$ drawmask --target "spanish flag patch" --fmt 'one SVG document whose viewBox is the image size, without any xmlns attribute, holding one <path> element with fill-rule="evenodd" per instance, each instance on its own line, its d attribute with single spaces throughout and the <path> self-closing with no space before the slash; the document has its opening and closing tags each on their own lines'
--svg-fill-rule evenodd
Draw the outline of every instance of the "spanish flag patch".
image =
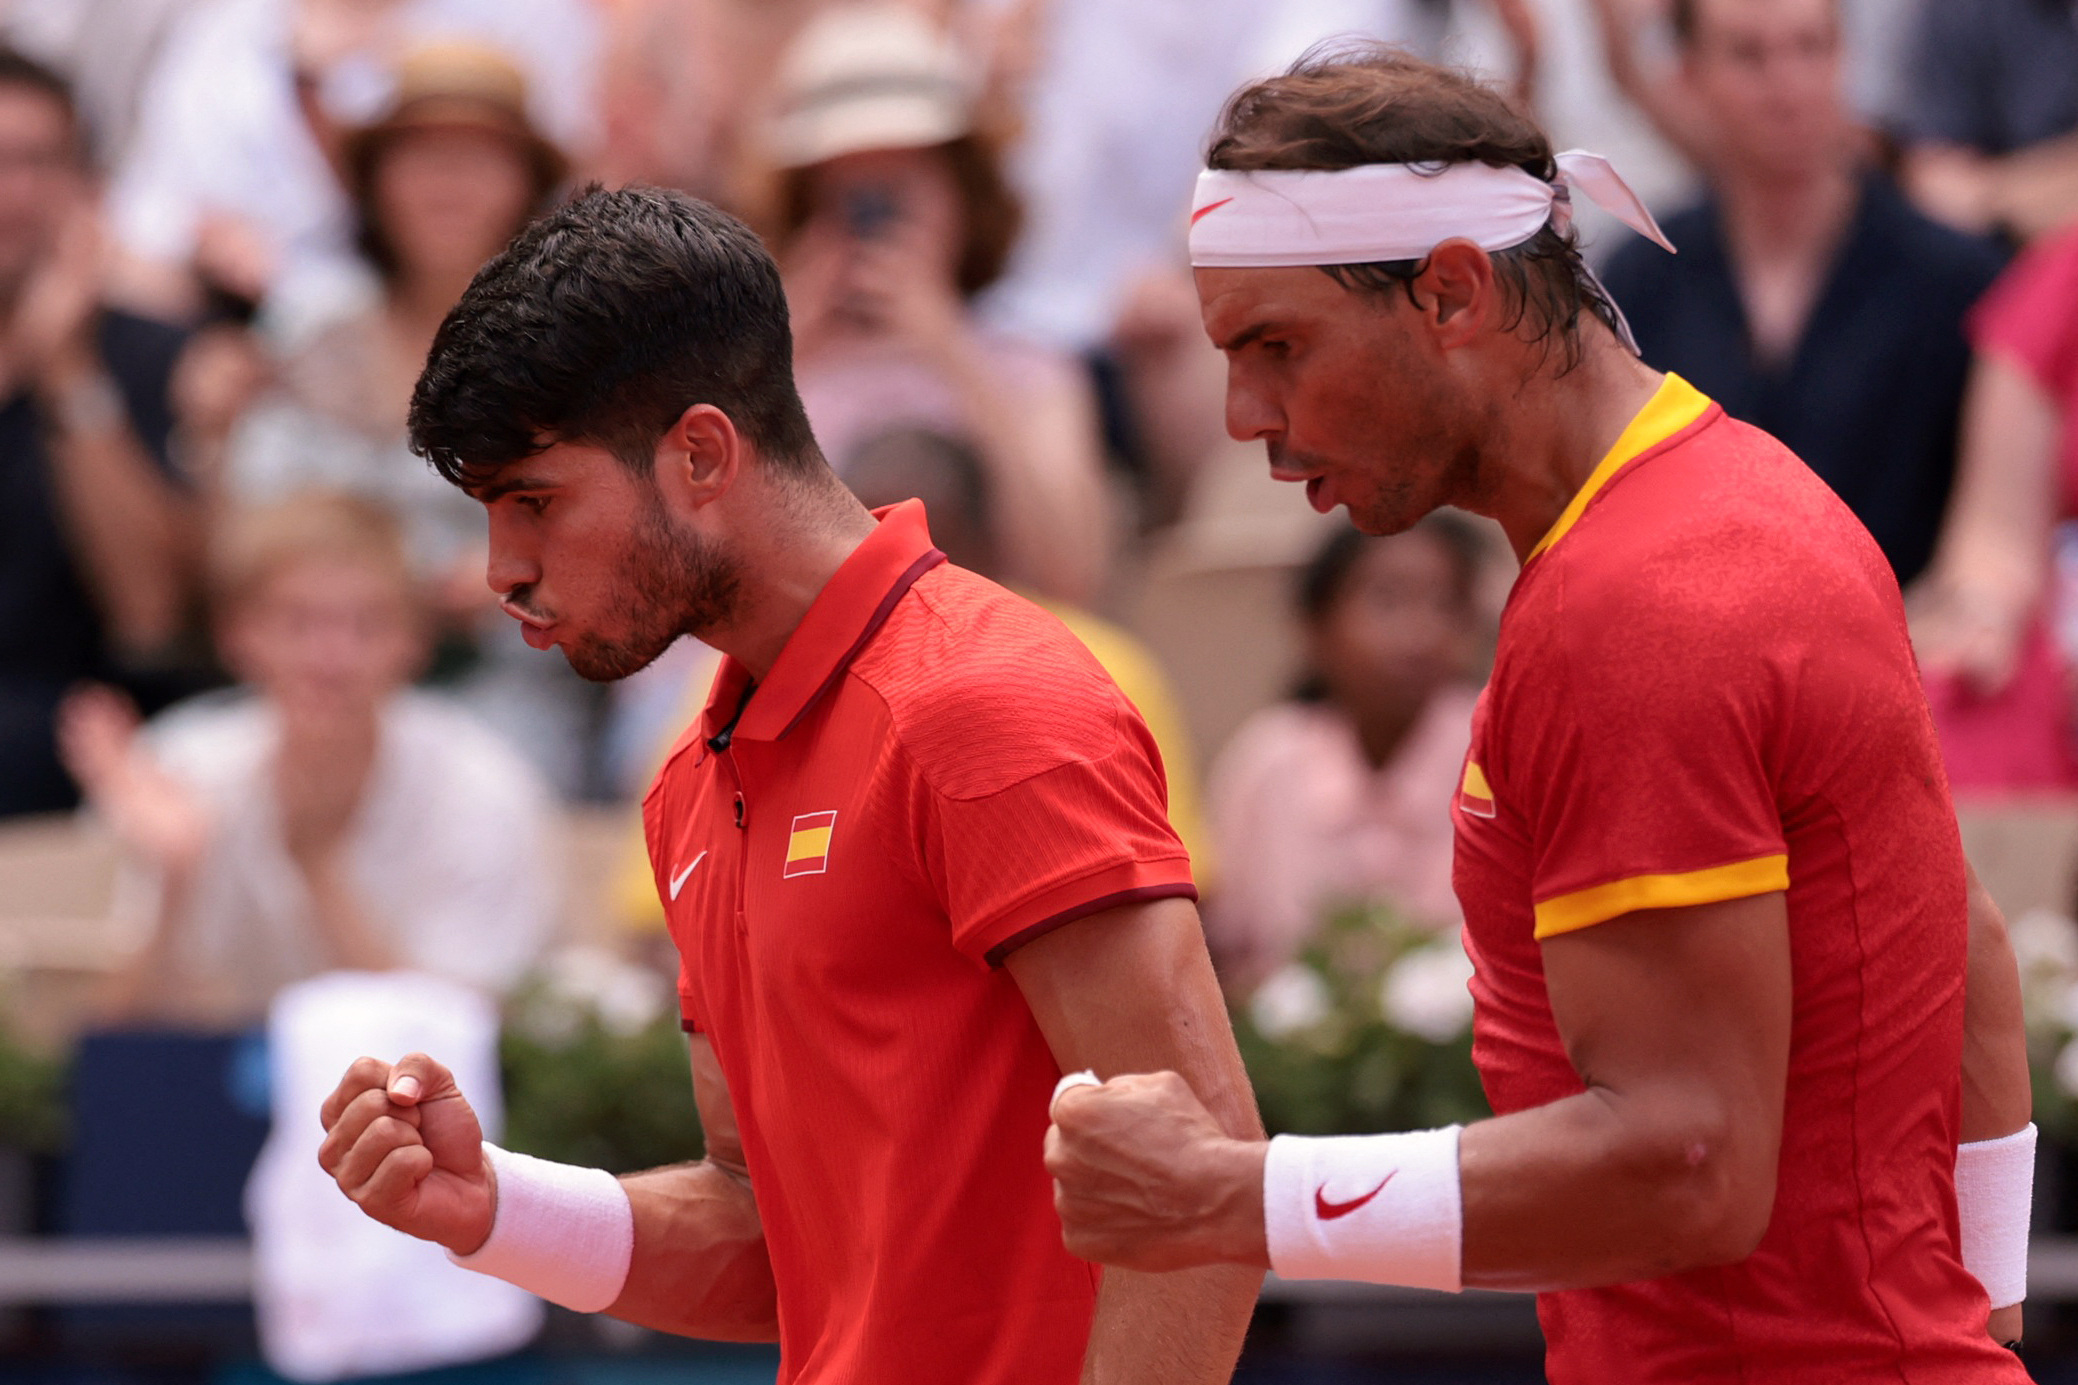
<svg viewBox="0 0 2078 1385">
<path fill-rule="evenodd" d="M 837 812 L 826 811 L 798 815 L 793 819 L 782 878 L 826 873 Z"/>
<path fill-rule="evenodd" d="M 1480 765 L 1475 761 L 1467 760 L 1458 801 L 1459 810 L 1468 815 L 1485 818 L 1496 817 L 1496 806 L 1492 791 Z"/>
</svg>

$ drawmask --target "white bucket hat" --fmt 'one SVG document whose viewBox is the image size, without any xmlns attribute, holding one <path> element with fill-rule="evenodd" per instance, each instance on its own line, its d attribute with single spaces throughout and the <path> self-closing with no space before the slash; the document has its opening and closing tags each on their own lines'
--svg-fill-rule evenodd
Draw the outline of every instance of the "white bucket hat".
<svg viewBox="0 0 2078 1385">
<path fill-rule="evenodd" d="M 845 154 L 871 150 L 931 147 L 973 132 L 976 86 L 970 64 L 949 37 L 913 9 L 897 5 L 865 4 L 841 6 L 812 20 L 789 47 L 780 65 L 776 111 L 768 132 L 769 151 L 780 168 L 804 167 Z"/>
</svg>

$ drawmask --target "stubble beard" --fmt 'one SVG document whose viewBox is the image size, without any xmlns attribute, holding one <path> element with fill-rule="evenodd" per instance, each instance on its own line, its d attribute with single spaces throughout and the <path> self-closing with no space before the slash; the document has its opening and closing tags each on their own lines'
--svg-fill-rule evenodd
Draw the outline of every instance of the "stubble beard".
<svg viewBox="0 0 2078 1385">
<path fill-rule="evenodd" d="M 568 664 L 580 676 L 592 682 L 616 682 L 644 669 L 682 635 L 698 635 L 728 623 L 739 605 L 741 588 L 740 565 L 723 545 L 676 528 L 659 500 L 650 507 L 630 536 L 614 579 L 615 601 L 608 615 L 613 636 L 587 635 L 563 646 Z"/>
</svg>

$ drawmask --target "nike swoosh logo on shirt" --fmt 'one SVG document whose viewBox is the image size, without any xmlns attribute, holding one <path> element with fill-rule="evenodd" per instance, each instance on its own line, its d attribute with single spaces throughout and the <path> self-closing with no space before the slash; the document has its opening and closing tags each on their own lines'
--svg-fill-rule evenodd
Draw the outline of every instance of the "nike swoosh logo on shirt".
<svg viewBox="0 0 2078 1385">
<path fill-rule="evenodd" d="M 1357 1211 L 1378 1195 L 1398 1171 L 1394 1169 L 1371 1191 L 1355 1199 L 1344 1202 L 1330 1202 L 1325 1196 L 1324 1186 L 1316 1190 L 1315 1207 L 1317 1218 L 1323 1221 L 1335 1220 Z"/>
<path fill-rule="evenodd" d="M 682 887 L 686 880 L 708 853 L 703 850 L 694 860 L 672 878 L 669 887 L 669 898 L 675 900 L 679 895 Z"/>
</svg>

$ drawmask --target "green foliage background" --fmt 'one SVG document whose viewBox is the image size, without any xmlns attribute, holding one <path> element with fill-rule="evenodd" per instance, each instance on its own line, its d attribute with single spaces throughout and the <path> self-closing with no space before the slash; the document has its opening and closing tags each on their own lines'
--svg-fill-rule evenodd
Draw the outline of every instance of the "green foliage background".
<svg viewBox="0 0 2078 1385">
<path fill-rule="evenodd" d="M 506 1101 L 506 1146 L 543 1158 L 622 1173 L 698 1159 L 705 1149 L 691 1087 L 687 1042 L 674 1013 L 668 1012 L 632 1035 L 614 1032 L 588 1014 L 569 1033 L 546 1036 L 521 1024 L 508 1024 L 500 1040 Z"/>
<path fill-rule="evenodd" d="M 1274 1039 L 1261 1031 L 1246 1005 L 1236 1006 L 1233 1017 L 1237 1041 L 1270 1133 L 1335 1134 L 1426 1129 L 1483 1118 L 1491 1112 L 1471 1061 L 1470 1032 L 1440 1044 L 1393 1026 L 1381 1011 L 1380 994 L 1386 973 L 1407 953 L 1435 943 L 1433 934 L 1409 925 L 1383 905 L 1344 910 L 1332 916 L 1297 961 L 1320 977 L 1329 1003 L 1321 1021 Z"/>
</svg>

